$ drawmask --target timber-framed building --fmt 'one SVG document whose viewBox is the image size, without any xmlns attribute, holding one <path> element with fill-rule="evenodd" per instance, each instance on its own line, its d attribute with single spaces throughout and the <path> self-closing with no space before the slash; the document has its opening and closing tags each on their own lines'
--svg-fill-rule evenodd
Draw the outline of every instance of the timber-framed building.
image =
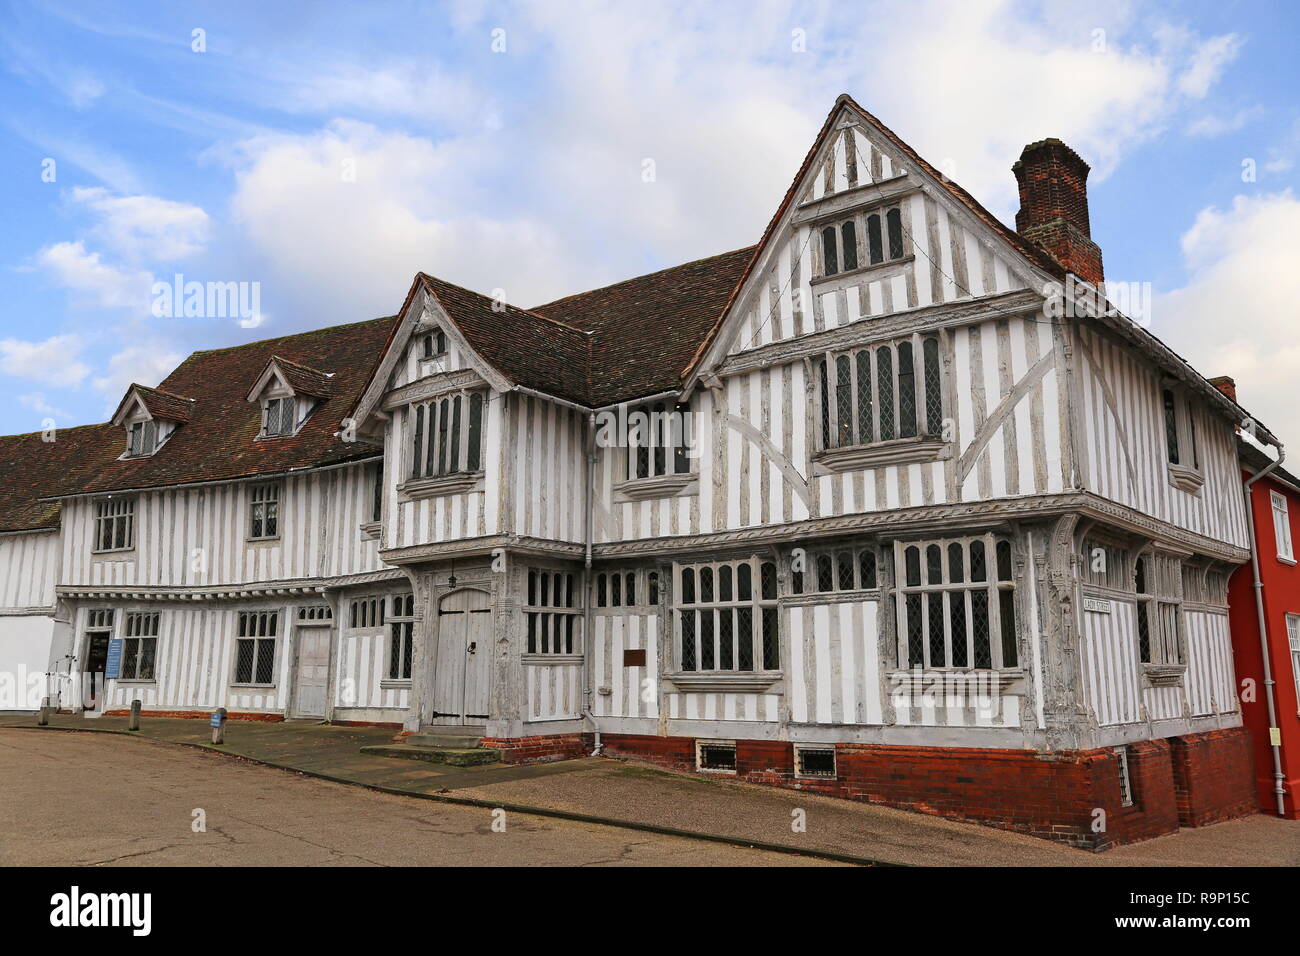
<svg viewBox="0 0 1300 956">
<path fill-rule="evenodd" d="M 1253 799 L 1228 628 L 1227 579 L 1249 556 L 1236 432 L 1247 413 L 1148 332 L 1088 294 L 1103 281 L 1101 252 L 1089 237 L 1085 162 L 1056 139 L 1028 145 L 1015 167 L 1022 204 L 1012 231 L 847 96 L 839 98 L 757 245 L 523 310 L 420 273 L 396 316 L 194 355 L 156 388 L 132 387 L 109 424 L 0 441 L 6 459 L 29 461 L 32 480 L 10 489 L 0 544 L 10 658 L 53 672 L 44 689 L 63 707 L 198 715 L 222 705 L 235 715 L 470 729 L 509 760 L 552 759 L 599 751 L 976 820 L 1096 848 L 1249 812 Z M 72 694 L 73 675 L 101 672 L 111 651 L 118 675 Z"/>
</svg>

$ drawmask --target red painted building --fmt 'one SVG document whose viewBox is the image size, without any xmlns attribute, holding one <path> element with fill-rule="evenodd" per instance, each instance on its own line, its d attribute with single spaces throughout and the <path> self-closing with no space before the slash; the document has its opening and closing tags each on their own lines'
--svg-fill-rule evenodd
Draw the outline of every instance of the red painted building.
<svg viewBox="0 0 1300 956">
<path fill-rule="evenodd" d="M 1259 610 L 1256 603 L 1252 563 L 1243 564 L 1230 578 L 1229 591 L 1231 633 L 1244 722 L 1252 736 L 1256 787 L 1261 811 L 1279 814 L 1277 783 L 1282 784 L 1282 816 L 1300 820 L 1300 660 L 1300 566 L 1297 562 L 1297 543 L 1300 539 L 1300 478 L 1279 467 L 1252 484 L 1250 494 L 1266 641 L 1261 643 Z M 1272 459 L 1244 441 L 1240 446 L 1244 481 L 1248 481 L 1272 463 Z M 1272 721 L 1266 684 L 1270 677 L 1273 683 Z M 1261 651 L 1265 643 L 1268 649 L 1268 672 Z"/>
</svg>

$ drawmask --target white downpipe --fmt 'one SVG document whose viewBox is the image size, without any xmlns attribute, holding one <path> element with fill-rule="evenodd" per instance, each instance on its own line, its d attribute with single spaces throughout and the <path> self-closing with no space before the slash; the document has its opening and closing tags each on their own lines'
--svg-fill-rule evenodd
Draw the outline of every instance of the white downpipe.
<svg viewBox="0 0 1300 956">
<path fill-rule="evenodd" d="M 1278 816 L 1285 816 L 1285 801 L 1284 774 L 1282 768 L 1282 748 L 1276 713 L 1276 705 L 1274 691 L 1275 681 L 1272 675 L 1267 620 L 1264 608 L 1259 556 L 1252 495 L 1252 485 L 1280 467 L 1285 458 L 1285 450 L 1281 442 L 1274 440 L 1270 442 L 1278 451 L 1278 458 L 1253 476 L 1244 483 L 1245 504 L 1247 511 L 1251 561 L 1253 576 L 1252 585 L 1256 607 L 1270 737 L 1276 806 Z"/>
</svg>

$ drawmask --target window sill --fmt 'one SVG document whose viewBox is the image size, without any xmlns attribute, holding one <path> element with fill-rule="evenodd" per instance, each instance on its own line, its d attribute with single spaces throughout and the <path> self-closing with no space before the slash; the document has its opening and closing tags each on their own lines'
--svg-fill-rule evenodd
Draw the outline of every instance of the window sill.
<svg viewBox="0 0 1300 956">
<path fill-rule="evenodd" d="M 757 692 L 766 690 L 783 677 L 783 672 L 679 672 L 666 675 L 667 679 L 681 690 L 697 692 Z"/>
<path fill-rule="evenodd" d="M 530 654 L 526 653 L 521 656 L 521 663 L 525 665 L 539 666 L 552 665 L 581 665 L 584 660 L 583 654 L 550 654 L 536 653 Z"/>
<path fill-rule="evenodd" d="M 1151 686 L 1180 686 L 1183 682 L 1183 677 L 1188 666 L 1184 664 L 1147 664 L 1142 665 L 1145 677 Z"/>
<path fill-rule="evenodd" d="M 885 272 L 915 262 L 915 254 L 910 254 L 899 258 L 891 259 L 837 272 L 832 274 L 813 277 L 810 281 L 810 285 L 815 289 L 818 285 L 848 278 L 863 276 L 876 272 Z"/>
<path fill-rule="evenodd" d="M 1024 672 L 1019 668 L 1000 670 L 988 668 L 966 669 L 943 668 L 892 670 L 887 675 L 892 692 L 925 693 L 945 693 L 948 683 L 968 682 L 975 683 L 978 691 L 980 684 L 988 684 L 991 691 L 995 682 L 997 692 L 1004 693 L 1013 685 L 1024 678 Z"/>
<path fill-rule="evenodd" d="M 157 680 L 153 678 L 146 679 L 142 678 L 120 678 L 111 678 L 119 685 L 144 686 L 151 686 L 157 684 Z"/>
<path fill-rule="evenodd" d="M 361 524 L 359 528 L 361 534 L 364 538 L 371 539 L 379 539 L 382 528 L 382 521 L 372 521 Z"/>
<path fill-rule="evenodd" d="M 927 437 L 897 439 L 866 445 L 848 446 L 822 450 L 814 455 L 814 463 L 821 466 L 828 472 L 840 472 L 865 469 L 882 465 L 932 462 L 946 459 L 950 454 L 950 443 L 938 438 Z"/>
<path fill-rule="evenodd" d="M 261 684 L 253 684 L 233 683 L 229 685 L 232 689 L 240 690 L 261 689 L 275 689 L 277 685 L 273 683 Z"/>
<path fill-rule="evenodd" d="M 91 551 L 92 559 L 103 559 L 107 560 L 118 559 L 134 558 L 135 554 L 135 547 L 118 549 L 102 550 Z"/>
<path fill-rule="evenodd" d="M 246 543 L 248 545 L 278 544 L 281 540 L 279 534 L 274 536 L 254 537 L 246 537 Z"/>
<path fill-rule="evenodd" d="M 1279 555 L 1278 554 L 1277 558 L 1278 562 L 1290 566 L 1296 566 L 1298 562 L 1294 559 Z"/>
<path fill-rule="evenodd" d="M 386 679 L 381 679 L 379 687 L 382 689 L 410 689 L 413 681 L 409 678 L 403 679 Z"/>
<path fill-rule="evenodd" d="M 470 491 L 480 484 L 485 476 L 483 471 L 474 472 L 456 473 L 428 478 L 412 479 L 398 486 L 398 491 L 408 499 L 417 499 L 442 496 Z"/>
<path fill-rule="evenodd" d="M 654 498 L 688 496 L 698 494 L 698 475 L 692 472 L 676 474 L 644 478 L 630 479 L 614 485 L 615 500 L 642 500 Z"/>
<path fill-rule="evenodd" d="M 1168 464 L 1169 481 L 1172 486 L 1190 494 L 1199 494 L 1205 480 L 1203 473 L 1191 467 L 1174 464 Z"/>
<path fill-rule="evenodd" d="M 844 603 L 868 600 L 879 600 L 881 596 L 881 590 L 876 588 L 820 591 L 807 591 L 797 594 L 793 594 L 781 599 L 780 603 L 784 606 L 796 607 L 837 603 Z"/>
</svg>

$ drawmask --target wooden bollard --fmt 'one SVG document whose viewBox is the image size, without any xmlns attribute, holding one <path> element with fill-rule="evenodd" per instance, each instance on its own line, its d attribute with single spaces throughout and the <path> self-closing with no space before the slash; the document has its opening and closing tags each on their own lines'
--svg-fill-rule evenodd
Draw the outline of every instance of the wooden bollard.
<svg viewBox="0 0 1300 956">
<path fill-rule="evenodd" d="M 131 731 L 139 731 L 140 727 L 140 716 L 142 704 L 141 700 L 135 699 L 131 704 L 128 728 Z"/>
<path fill-rule="evenodd" d="M 49 722 L 49 711 L 50 709 L 48 696 L 42 699 L 41 705 L 38 711 L 38 726 L 48 726 Z"/>
<path fill-rule="evenodd" d="M 224 744 L 224 728 L 227 717 L 227 713 L 226 709 L 222 707 L 217 709 L 211 716 L 212 738 L 212 744 L 217 745 Z"/>
</svg>

